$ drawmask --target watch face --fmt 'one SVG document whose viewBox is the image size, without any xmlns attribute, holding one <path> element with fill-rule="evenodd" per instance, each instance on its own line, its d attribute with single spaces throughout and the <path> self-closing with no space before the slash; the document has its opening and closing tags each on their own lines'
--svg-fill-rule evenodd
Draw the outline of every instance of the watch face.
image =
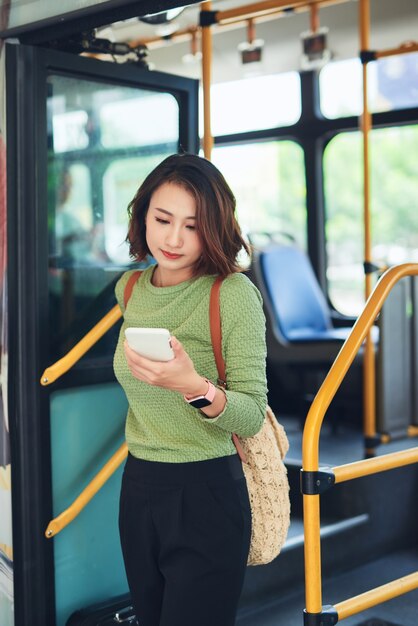
<svg viewBox="0 0 418 626">
<path fill-rule="evenodd" d="M 204 397 L 200 398 L 199 398 L 188 403 L 192 406 L 199 409 L 210 405 L 211 404 L 212 404 L 209 400 Z"/>
</svg>

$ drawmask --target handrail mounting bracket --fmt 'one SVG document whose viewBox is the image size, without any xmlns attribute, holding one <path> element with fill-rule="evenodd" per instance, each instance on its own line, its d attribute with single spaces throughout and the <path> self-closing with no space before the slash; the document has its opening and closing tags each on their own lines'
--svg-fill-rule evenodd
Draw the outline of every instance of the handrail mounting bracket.
<svg viewBox="0 0 418 626">
<path fill-rule="evenodd" d="M 335 476 L 333 471 L 328 468 L 322 468 L 321 470 L 315 471 L 307 471 L 302 469 L 300 473 L 300 477 L 301 493 L 305 495 L 318 495 L 323 493 L 332 487 L 335 483 Z"/>
<path fill-rule="evenodd" d="M 320 613 L 308 613 L 304 608 L 304 626 L 334 626 L 338 621 L 338 613 L 334 607 L 330 605 L 324 605 Z"/>
</svg>

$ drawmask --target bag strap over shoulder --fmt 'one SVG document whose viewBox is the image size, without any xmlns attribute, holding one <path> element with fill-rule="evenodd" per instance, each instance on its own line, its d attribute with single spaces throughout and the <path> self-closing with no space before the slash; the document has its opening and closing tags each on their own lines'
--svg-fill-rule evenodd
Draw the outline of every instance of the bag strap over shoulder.
<svg viewBox="0 0 418 626">
<path fill-rule="evenodd" d="M 136 270 L 138 271 L 133 272 L 131 276 L 129 278 L 125 287 L 124 292 L 124 305 L 126 311 L 126 309 L 127 305 L 131 296 L 133 289 L 134 286 L 141 275 L 143 271 Z"/>
<path fill-rule="evenodd" d="M 218 372 L 218 384 L 226 389 L 226 372 L 225 363 L 222 354 L 222 333 L 220 311 L 220 289 L 223 281 L 223 277 L 218 277 L 213 284 L 211 289 L 209 313 L 210 317 L 210 328 L 212 347 Z M 246 455 L 242 447 L 238 436 L 232 432 L 232 439 L 238 454 L 242 462 L 247 463 Z"/>
<path fill-rule="evenodd" d="M 220 289 L 223 281 L 223 277 L 218 277 L 213 284 L 210 296 L 210 307 L 209 311 L 210 319 L 210 327 L 212 346 L 218 373 L 218 383 L 225 388 L 226 384 L 225 363 L 222 354 L 222 336 L 220 312 Z"/>
</svg>

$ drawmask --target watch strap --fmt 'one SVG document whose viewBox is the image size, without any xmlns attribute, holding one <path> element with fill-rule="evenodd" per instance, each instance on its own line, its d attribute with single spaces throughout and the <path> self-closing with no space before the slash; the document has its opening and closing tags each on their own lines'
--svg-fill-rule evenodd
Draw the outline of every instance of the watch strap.
<svg viewBox="0 0 418 626">
<path fill-rule="evenodd" d="M 186 396 L 184 396 L 184 398 L 186 402 L 193 405 L 194 402 L 202 400 L 206 400 L 210 405 L 212 403 L 215 397 L 216 391 L 216 387 L 207 379 L 205 379 L 208 384 L 208 389 L 206 393 L 190 398 Z"/>
</svg>

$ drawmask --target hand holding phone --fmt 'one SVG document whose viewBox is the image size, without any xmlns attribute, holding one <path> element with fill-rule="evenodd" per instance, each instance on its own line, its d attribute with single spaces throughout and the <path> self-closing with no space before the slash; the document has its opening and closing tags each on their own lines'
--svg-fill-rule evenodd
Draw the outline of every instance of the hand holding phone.
<svg viewBox="0 0 418 626">
<path fill-rule="evenodd" d="M 140 355 L 154 361 L 168 361 L 174 359 L 174 353 L 170 343 L 170 334 L 168 330 L 163 328 L 142 328 L 130 327 L 125 330 L 125 336 L 131 348 Z"/>
</svg>

